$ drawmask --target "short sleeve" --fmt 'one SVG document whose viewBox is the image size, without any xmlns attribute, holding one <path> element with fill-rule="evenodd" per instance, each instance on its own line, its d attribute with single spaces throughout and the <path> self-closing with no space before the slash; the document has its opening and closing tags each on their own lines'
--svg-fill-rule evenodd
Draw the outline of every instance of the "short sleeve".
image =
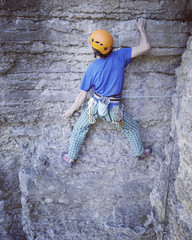
<svg viewBox="0 0 192 240">
<path fill-rule="evenodd" d="M 123 61 L 125 68 L 131 61 L 132 48 L 122 48 L 116 52 L 118 52 L 118 55 L 121 60 L 122 61 Z"/>
<path fill-rule="evenodd" d="M 80 87 L 81 90 L 83 90 L 87 92 L 93 87 L 92 84 L 92 77 L 91 68 L 89 67 L 85 73 L 81 84 Z"/>
</svg>

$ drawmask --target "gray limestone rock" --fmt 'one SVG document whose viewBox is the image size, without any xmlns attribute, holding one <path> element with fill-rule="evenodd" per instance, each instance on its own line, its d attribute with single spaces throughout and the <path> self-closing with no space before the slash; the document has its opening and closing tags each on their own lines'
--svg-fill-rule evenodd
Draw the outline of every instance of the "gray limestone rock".
<svg viewBox="0 0 192 240">
<path fill-rule="evenodd" d="M 0 239 L 5 240 L 74 240 L 126 240 L 162 240 L 163 236 L 171 240 L 190 240 L 192 231 L 191 214 L 191 126 L 191 62 L 192 41 L 189 37 L 192 31 L 190 14 L 192 7 L 191 1 L 158 1 L 95 1 L 87 0 L 81 3 L 75 0 L 69 1 L 28 1 L 8 1 L 0 0 L 0 25 L 1 37 L 0 60 L 1 64 L 0 71 L 0 149 Z M 110 124 L 100 121 L 91 127 L 74 167 L 70 169 L 66 168 L 61 159 L 61 153 L 68 148 L 70 136 L 75 123 L 82 112 L 83 107 L 69 120 L 64 119 L 63 113 L 73 102 L 79 90 L 80 83 L 86 69 L 94 59 L 89 42 L 89 36 L 95 29 L 104 28 L 114 36 L 114 48 L 137 46 L 140 37 L 133 20 L 138 17 L 148 18 L 147 29 L 153 49 L 145 55 L 132 60 L 131 64 L 126 69 L 123 90 L 123 102 L 125 109 L 140 125 L 142 138 L 145 144 L 153 146 L 153 155 L 144 162 L 140 162 L 134 157 L 129 144 L 121 132 L 115 131 Z M 176 117 L 177 106 L 180 110 Z M 178 105 L 178 97 L 182 94 Z"/>
</svg>

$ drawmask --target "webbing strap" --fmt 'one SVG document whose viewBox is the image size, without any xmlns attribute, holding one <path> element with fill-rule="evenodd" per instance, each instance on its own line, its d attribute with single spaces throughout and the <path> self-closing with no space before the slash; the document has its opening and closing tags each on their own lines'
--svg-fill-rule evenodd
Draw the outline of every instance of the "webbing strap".
<svg viewBox="0 0 192 240">
<path fill-rule="evenodd" d="M 109 98 L 111 102 L 116 103 L 114 102 L 118 102 L 122 99 L 119 97 L 120 98 L 115 97 L 106 97 Z M 102 96 L 96 93 L 94 93 L 94 96 L 98 101 Z"/>
</svg>

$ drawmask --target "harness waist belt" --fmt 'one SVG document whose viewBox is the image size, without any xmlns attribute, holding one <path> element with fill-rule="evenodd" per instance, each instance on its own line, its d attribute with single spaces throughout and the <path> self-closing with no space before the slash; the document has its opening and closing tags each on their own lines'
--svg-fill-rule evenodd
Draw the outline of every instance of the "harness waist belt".
<svg viewBox="0 0 192 240">
<path fill-rule="evenodd" d="M 106 97 L 109 98 L 111 102 L 116 103 L 120 102 L 121 98 L 119 97 Z M 102 96 L 98 95 L 100 94 L 94 93 L 94 99 L 95 97 L 98 101 Z"/>
</svg>

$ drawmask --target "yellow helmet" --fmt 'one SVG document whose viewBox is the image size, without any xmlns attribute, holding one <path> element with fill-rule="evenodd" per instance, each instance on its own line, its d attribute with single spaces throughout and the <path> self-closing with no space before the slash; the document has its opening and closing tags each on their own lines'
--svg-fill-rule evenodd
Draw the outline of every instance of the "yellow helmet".
<svg viewBox="0 0 192 240">
<path fill-rule="evenodd" d="M 105 55 L 106 54 L 110 52 L 112 48 L 113 42 L 113 38 L 110 33 L 104 30 L 95 30 L 90 36 L 90 42 L 93 48 L 97 49 L 100 53 Z"/>
</svg>

